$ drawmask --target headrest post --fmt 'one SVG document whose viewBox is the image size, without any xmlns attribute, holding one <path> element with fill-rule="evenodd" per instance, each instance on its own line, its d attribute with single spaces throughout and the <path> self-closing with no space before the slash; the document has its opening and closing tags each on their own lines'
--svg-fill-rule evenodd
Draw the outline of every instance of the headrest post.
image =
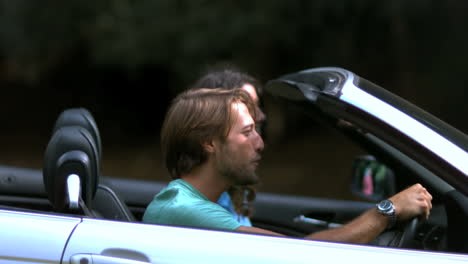
<svg viewBox="0 0 468 264">
<path fill-rule="evenodd" d="M 70 174 L 67 178 L 67 192 L 69 208 L 72 211 L 79 210 L 80 207 L 79 202 L 81 194 L 81 187 L 80 178 L 78 175 L 74 174 Z"/>
</svg>

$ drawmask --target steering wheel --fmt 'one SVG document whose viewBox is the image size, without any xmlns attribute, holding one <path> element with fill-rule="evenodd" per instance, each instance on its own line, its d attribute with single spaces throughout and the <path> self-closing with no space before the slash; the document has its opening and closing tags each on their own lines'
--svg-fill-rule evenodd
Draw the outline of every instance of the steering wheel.
<svg viewBox="0 0 468 264">
<path fill-rule="evenodd" d="M 373 245 L 389 247 L 406 248 L 417 248 L 417 243 L 415 239 L 417 232 L 417 228 L 420 221 L 418 217 L 416 217 L 401 225 L 399 225 L 391 229 L 386 231 L 381 234 L 373 241 L 370 243 Z"/>
<path fill-rule="evenodd" d="M 400 240 L 398 244 L 398 248 L 413 248 L 415 245 L 415 240 L 418 224 L 419 226 L 419 217 L 415 217 L 409 221 L 404 225 L 402 233 Z"/>
</svg>

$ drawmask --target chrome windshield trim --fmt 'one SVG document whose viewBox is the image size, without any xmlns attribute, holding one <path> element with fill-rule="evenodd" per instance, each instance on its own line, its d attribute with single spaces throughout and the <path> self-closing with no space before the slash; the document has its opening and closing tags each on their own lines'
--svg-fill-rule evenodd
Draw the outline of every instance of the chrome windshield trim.
<svg viewBox="0 0 468 264">
<path fill-rule="evenodd" d="M 420 122 L 389 104 L 370 94 L 355 86 L 351 75 L 343 87 L 340 99 L 382 120 L 414 140 L 427 148 L 432 152 L 449 163 L 456 168 L 461 171 L 467 176 L 468 174 L 468 153 L 458 146 Z"/>
</svg>

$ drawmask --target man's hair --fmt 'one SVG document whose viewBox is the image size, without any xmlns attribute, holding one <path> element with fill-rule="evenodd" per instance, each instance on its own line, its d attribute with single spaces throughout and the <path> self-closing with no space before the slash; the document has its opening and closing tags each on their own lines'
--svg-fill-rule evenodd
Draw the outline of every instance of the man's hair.
<svg viewBox="0 0 468 264">
<path fill-rule="evenodd" d="M 251 84 L 255 88 L 258 95 L 261 96 L 263 91 L 261 84 L 256 78 L 234 66 L 230 65 L 219 65 L 211 68 L 203 74 L 201 78 L 196 81 L 192 88 L 222 88 L 230 90 L 232 89 L 241 88 L 245 84 Z"/>
<path fill-rule="evenodd" d="M 172 102 L 167 113 L 162 127 L 161 136 L 161 143 L 163 158 L 165 160 L 166 166 L 172 178 L 176 179 L 189 172 L 206 161 L 207 157 L 203 144 L 215 139 L 224 141 L 229 133 L 234 121 L 232 113 L 232 103 L 244 103 L 248 109 L 253 118 L 255 118 L 255 106 L 249 94 L 241 89 L 228 90 L 224 89 L 190 89 L 178 95 Z"/>
<path fill-rule="evenodd" d="M 246 84 L 252 85 L 256 91 L 259 101 L 259 107 L 262 107 L 263 103 L 263 96 L 262 98 L 263 88 L 260 82 L 254 77 L 231 64 L 221 63 L 208 68 L 203 74 L 195 83 L 191 88 L 209 88 L 207 89 L 220 88 L 230 90 L 242 88 Z M 252 185 L 248 186 L 231 186 L 228 191 L 235 209 L 238 214 L 249 216 L 253 215 L 253 209 L 252 202 L 255 198 L 256 188 Z M 262 119 L 262 123 L 257 123 L 256 126 L 262 135 L 264 136 L 265 116 L 260 108 L 258 114 L 253 120 Z"/>
</svg>

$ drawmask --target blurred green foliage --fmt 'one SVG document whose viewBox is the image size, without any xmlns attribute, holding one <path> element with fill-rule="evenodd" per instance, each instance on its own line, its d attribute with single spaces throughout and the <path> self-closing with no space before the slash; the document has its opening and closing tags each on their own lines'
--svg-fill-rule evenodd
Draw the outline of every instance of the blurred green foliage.
<svg viewBox="0 0 468 264">
<path fill-rule="evenodd" d="M 467 18 L 468 0 L 399 0 L 385 1 L 363 0 L 300 0 L 282 1 L 260 0 L 213 1 L 199 0 L 103 0 L 91 1 L 69 0 L 0 0 L 0 86 L 2 90 L 0 109 L 0 144 L 3 148 L 2 164 L 41 167 L 43 152 L 58 113 L 69 107 L 82 106 L 89 108 L 98 122 L 104 145 L 107 173 L 118 176 L 168 179 L 156 159 L 160 157 L 151 148 L 159 142 L 158 133 L 168 104 L 175 93 L 186 88 L 210 65 L 221 62 L 234 63 L 264 81 L 295 71 L 322 66 L 344 67 L 382 86 L 468 133 L 466 94 L 468 50 Z M 276 148 L 271 144 L 264 173 L 269 175 L 264 185 L 274 191 L 286 191 L 285 176 L 292 191 L 327 196 L 333 192 L 347 192 L 346 185 L 331 184 L 331 189 L 322 187 L 334 176 L 334 183 L 347 181 L 348 169 L 335 164 L 335 160 L 344 161 L 355 150 L 344 151 L 346 142 L 333 140 L 307 119 L 279 108 L 266 110 L 270 120 L 278 120 L 273 133 L 268 134 L 271 143 L 275 137 L 281 144 Z M 304 184 L 310 177 L 313 166 L 313 184 Z M 315 161 L 316 156 L 325 160 Z"/>
<path fill-rule="evenodd" d="M 317 0 L 278 1 L 260 0 L 255 1 L 145 0 L 58 1 L 54 0 L 31 1 L 21 0 L 0 0 L 0 79 L 36 85 L 55 76 L 69 67 L 73 72 L 79 67 L 90 68 L 81 75 L 87 75 L 97 69 L 116 68 L 133 78 L 140 78 L 141 69 L 160 71 L 171 79 L 168 84 L 162 88 L 175 90 L 183 89 L 198 76 L 205 66 L 224 61 L 238 64 L 264 81 L 282 74 L 316 66 L 338 66 L 347 68 L 405 97 L 412 99 L 426 108 L 437 110 L 440 105 L 450 109 L 438 114 L 450 119 L 453 114 L 468 114 L 467 109 L 453 109 L 450 105 L 462 105 L 467 78 L 464 70 L 468 57 L 466 28 L 468 21 L 464 12 L 468 6 L 468 1 L 414 0 L 375 1 L 369 0 L 341 1 Z M 441 88 L 452 89 L 450 93 L 440 94 Z M 423 91 L 427 96 L 424 100 L 420 99 Z"/>
</svg>

